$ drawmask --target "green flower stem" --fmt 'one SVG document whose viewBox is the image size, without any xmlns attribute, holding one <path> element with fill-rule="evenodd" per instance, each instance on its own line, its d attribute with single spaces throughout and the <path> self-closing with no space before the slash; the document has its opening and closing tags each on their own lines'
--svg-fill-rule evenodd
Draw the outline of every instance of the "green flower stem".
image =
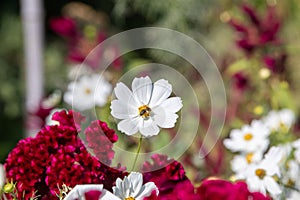
<svg viewBox="0 0 300 200">
<path fill-rule="evenodd" d="M 139 139 L 138 147 L 136 155 L 134 161 L 131 171 L 133 171 L 135 167 L 137 161 L 141 148 L 142 141 L 143 139 L 142 134 Z"/>
</svg>

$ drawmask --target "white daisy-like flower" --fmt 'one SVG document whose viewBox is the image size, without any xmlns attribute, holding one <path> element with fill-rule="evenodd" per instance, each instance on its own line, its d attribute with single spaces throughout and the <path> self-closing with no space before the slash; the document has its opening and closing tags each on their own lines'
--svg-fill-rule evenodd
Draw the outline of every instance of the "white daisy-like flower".
<svg viewBox="0 0 300 200">
<path fill-rule="evenodd" d="M 285 173 L 282 179 L 282 182 L 286 185 L 295 188 L 299 188 L 300 184 L 300 182 L 299 178 L 298 178 L 300 174 L 300 170 L 299 165 L 295 160 L 289 160 L 286 165 L 286 169 L 284 173 Z"/>
<path fill-rule="evenodd" d="M 297 163 L 300 163 L 300 139 L 297 140 L 292 143 L 292 145 L 295 149 L 294 154 L 295 159 L 299 162 Z"/>
<path fill-rule="evenodd" d="M 261 121 L 255 120 L 253 121 L 252 121 L 251 125 L 245 125 L 240 129 L 236 129 L 232 130 L 230 134 L 230 138 L 224 140 L 224 143 L 225 147 L 234 152 L 252 152 L 261 151 L 263 152 L 268 146 L 269 142 L 268 137 L 270 133 L 270 131 Z"/>
<path fill-rule="evenodd" d="M 111 92 L 112 88 L 111 84 L 108 82 L 102 77 L 96 74 L 92 74 L 94 75 L 87 75 L 83 76 L 76 82 L 71 82 L 68 86 L 68 90 L 64 95 L 64 101 L 70 105 L 71 105 L 76 109 L 82 111 L 90 109 L 94 107 L 95 106 L 102 106 L 106 104 L 108 96 Z"/>
<path fill-rule="evenodd" d="M 253 163 L 257 163 L 262 160 L 263 153 L 260 151 L 256 152 L 253 152 L 243 153 L 239 155 L 234 156 L 234 157 L 231 161 L 231 168 L 234 173 L 235 173 L 235 177 L 238 179 L 244 179 L 246 175 L 245 174 L 246 171 L 248 167 L 250 167 Z"/>
<path fill-rule="evenodd" d="M 286 199 L 287 200 L 299 200 L 300 198 L 300 192 L 293 190 Z"/>
<path fill-rule="evenodd" d="M 267 116 L 263 119 L 266 126 L 272 130 L 272 131 L 287 130 L 295 123 L 296 118 L 295 114 L 292 110 L 288 109 L 283 109 L 279 111 L 273 111 L 275 110 L 270 111 Z"/>
<path fill-rule="evenodd" d="M 97 191 L 101 192 L 99 200 L 142 200 L 146 197 L 150 196 L 154 190 L 158 196 L 159 190 L 153 182 L 149 182 L 143 185 L 143 178 L 141 173 L 135 172 L 131 172 L 127 178 L 126 175 L 123 181 L 119 177 L 116 181 L 116 186 L 113 187 L 113 194 L 107 190 L 103 188 L 103 184 L 96 184 L 78 185 L 73 188 L 67 195 L 64 200 L 74 200 L 76 199 L 81 200 L 85 200 L 85 193 L 91 191 Z"/>
<path fill-rule="evenodd" d="M 121 200 L 142 200 L 146 197 L 150 196 L 153 191 L 155 191 L 157 196 L 159 192 L 157 187 L 156 186 L 153 182 L 149 182 L 143 185 L 143 177 L 141 173 L 133 172 L 132 171 L 129 175 L 122 180 L 119 177 L 116 181 L 116 185 L 113 189 L 113 193 Z"/>
<path fill-rule="evenodd" d="M 249 188 L 249 190 L 253 192 L 258 191 L 264 194 L 267 192 L 272 196 L 274 197 L 281 193 L 282 192 L 278 183 L 275 181 L 274 176 L 277 176 L 279 179 L 281 175 L 280 173 L 280 169 L 278 165 L 282 158 L 282 152 L 280 148 L 276 147 L 272 147 L 265 156 L 265 157 L 262 161 L 257 164 L 254 164 L 250 166 L 247 170 L 246 175 L 246 181 Z"/>
<path fill-rule="evenodd" d="M 62 92 L 60 90 L 56 90 L 51 94 L 48 97 L 42 101 L 42 107 L 45 108 L 52 108 L 59 104 L 59 103 L 61 100 L 62 96 Z"/>
<path fill-rule="evenodd" d="M 174 127 L 178 117 L 176 113 L 183 107 L 181 97 L 173 97 L 169 98 L 172 92 L 172 87 L 167 80 L 161 79 L 152 84 L 151 78 L 147 77 L 135 78 L 132 83 L 132 91 L 123 83 L 118 83 L 114 90 L 117 99 L 113 100 L 111 104 L 111 114 L 116 118 L 121 120 L 118 124 L 118 129 L 128 135 L 133 135 L 139 131 L 143 136 L 148 137 L 159 134 L 160 128 L 170 128 Z"/>
<path fill-rule="evenodd" d="M 6 175 L 4 166 L 1 164 L 0 165 L 0 192 L 3 187 L 6 181 Z"/>
</svg>

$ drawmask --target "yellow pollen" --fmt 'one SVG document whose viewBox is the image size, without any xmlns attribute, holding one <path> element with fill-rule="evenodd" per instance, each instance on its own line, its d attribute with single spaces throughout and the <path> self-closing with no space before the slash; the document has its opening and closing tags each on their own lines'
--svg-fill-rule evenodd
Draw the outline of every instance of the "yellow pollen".
<svg viewBox="0 0 300 200">
<path fill-rule="evenodd" d="M 248 141 L 252 139 L 253 137 L 254 136 L 250 133 L 248 133 L 244 135 L 244 140 Z"/>
<path fill-rule="evenodd" d="M 125 200 L 134 200 L 136 199 L 132 197 L 129 197 L 125 198 Z"/>
<path fill-rule="evenodd" d="M 263 179 L 266 175 L 266 171 L 263 169 L 257 169 L 256 168 L 255 173 L 260 179 Z"/>
<path fill-rule="evenodd" d="M 85 91 L 86 94 L 90 94 L 91 92 L 92 91 L 88 88 L 86 88 Z"/>
<path fill-rule="evenodd" d="M 253 153 L 250 153 L 246 154 L 246 160 L 248 164 L 252 163 L 252 161 L 254 154 Z"/>
<path fill-rule="evenodd" d="M 151 114 L 151 109 L 146 105 L 144 105 L 138 108 L 139 112 L 139 115 L 145 119 L 148 119 L 149 118 Z"/>
</svg>

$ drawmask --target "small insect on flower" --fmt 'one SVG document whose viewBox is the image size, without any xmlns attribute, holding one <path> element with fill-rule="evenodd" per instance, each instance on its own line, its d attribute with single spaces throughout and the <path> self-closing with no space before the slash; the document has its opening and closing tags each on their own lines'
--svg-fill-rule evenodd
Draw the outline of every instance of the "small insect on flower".
<svg viewBox="0 0 300 200">
<path fill-rule="evenodd" d="M 181 97 L 173 97 L 169 98 L 172 92 L 172 85 L 167 80 L 161 79 L 152 84 L 151 78 L 147 77 L 135 78 L 132 83 L 132 91 L 122 82 L 117 84 L 114 90 L 117 99 L 113 100 L 111 104 L 111 114 L 116 118 L 121 120 L 118 124 L 118 129 L 128 135 L 133 135 L 139 131 L 144 137 L 150 137 L 158 134 L 160 130 L 159 128 L 173 128 L 177 120 L 178 116 L 176 113 L 183 107 Z"/>
</svg>

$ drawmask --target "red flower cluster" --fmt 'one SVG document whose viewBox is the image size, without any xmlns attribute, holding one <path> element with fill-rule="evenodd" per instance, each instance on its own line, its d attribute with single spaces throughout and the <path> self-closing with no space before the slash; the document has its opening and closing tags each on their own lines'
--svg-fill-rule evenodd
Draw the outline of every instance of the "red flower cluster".
<svg viewBox="0 0 300 200">
<path fill-rule="evenodd" d="M 21 140 L 8 156 L 5 165 L 8 180 L 11 180 L 17 183 L 16 187 L 19 193 L 18 198 L 24 197 L 28 199 L 34 194 L 49 198 L 54 196 L 58 191 L 58 186 L 65 184 L 68 186 L 73 187 L 78 184 L 91 183 L 95 183 L 104 184 L 104 187 L 111 188 L 117 177 L 122 177 L 123 173 L 118 170 L 113 169 L 101 163 L 94 157 L 89 154 L 81 141 L 77 137 L 80 126 L 79 123 L 84 119 L 79 113 L 62 111 L 54 114 L 53 119 L 59 122 L 59 125 L 51 126 L 47 126 L 40 131 L 35 138 L 29 138 Z M 113 130 L 110 130 L 104 122 L 96 121 L 100 126 L 108 136 L 110 140 L 115 142 L 117 138 Z M 101 142 L 104 144 L 106 140 Z M 111 141 L 109 145 L 111 146 Z"/>
<path fill-rule="evenodd" d="M 265 196 L 262 194 L 258 192 L 251 193 L 248 189 L 246 183 L 242 182 L 232 183 L 224 180 L 218 179 L 208 179 L 203 181 L 199 188 L 197 188 L 197 191 L 198 199 L 203 200 L 215 200 L 219 199 L 226 200 L 250 200 L 248 199 L 257 200 L 270 200 L 270 198 Z"/>
<path fill-rule="evenodd" d="M 90 126 L 86 129 L 84 133 L 85 133 L 88 148 L 90 148 L 98 159 L 100 161 L 105 164 L 110 165 L 112 160 L 114 156 L 114 151 L 112 150 L 113 144 L 114 143 L 118 140 L 118 136 L 116 135 L 114 130 L 108 128 L 107 124 L 98 120 L 93 122 L 92 122 Z"/>
<path fill-rule="evenodd" d="M 167 159 L 167 156 L 159 155 L 154 155 L 152 158 L 153 162 L 152 166 L 148 161 L 144 165 L 144 170 L 149 171 L 153 166 L 155 170 L 160 166 L 166 166 L 158 170 L 144 173 L 144 177 L 146 182 L 151 181 L 155 183 L 159 190 L 159 196 L 157 196 L 153 193 L 150 197 L 145 198 L 145 200 L 167 200 L 171 199 L 178 200 L 186 199 L 193 200 L 220 200 L 218 199 L 227 200 L 246 200 L 250 199 L 255 200 L 269 200 L 271 199 L 258 192 L 252 193 L 248 190 L 246 183 L 242 182 L 232 183 L 228 181 L 217 179 L 212 179 L 204 180 L 198 188 L 196 188 L 192 185 L 190 181 L 185 175 L 185 171 L 180 163 L 171 159 Z M 167 166 L 165 164 L 171 162 L 169 161 L 173 161 Z"/>
</svg>

